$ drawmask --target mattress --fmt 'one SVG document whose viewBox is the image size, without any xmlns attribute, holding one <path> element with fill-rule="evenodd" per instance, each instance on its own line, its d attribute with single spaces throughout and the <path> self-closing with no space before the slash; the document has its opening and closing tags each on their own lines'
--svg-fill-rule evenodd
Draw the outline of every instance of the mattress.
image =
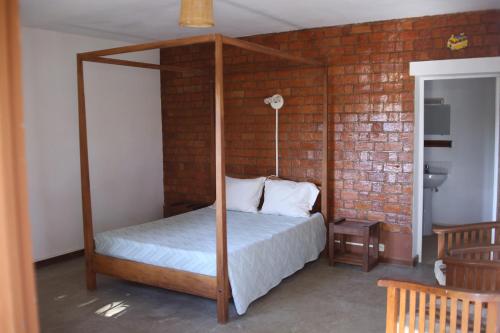
<svg viewBox="0 0 500 333">
<path fill-rule="evenodd" d="M 322 215 L 317 213 L 308 218 L 227 211 L 228 272 L 234 303 L 238 314 L 244 314 L 252 301 L 264 295 L 286 277 L 301 269 L 305 263 L 317 259 L 326 242 L 326 229 Z M 143 224 L 99 233 L 94 236 L 96 253 L 158 266 L 182 270 L 205 275 L 216 276 L 215 210 L 208 207 L 179 215 Z"/>
</svg>

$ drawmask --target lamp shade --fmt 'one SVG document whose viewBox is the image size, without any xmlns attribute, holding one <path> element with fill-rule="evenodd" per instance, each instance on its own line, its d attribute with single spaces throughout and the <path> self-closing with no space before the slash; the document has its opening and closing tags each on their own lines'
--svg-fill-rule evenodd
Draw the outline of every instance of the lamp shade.
<svg viewBox="0 0 500 333">
<path fill-rule="evenodd" d="M 180 12 L 179 25 L 185 27 L 206 28 L 214 26 L 213 13 L 213 0 L 181 0 L 181 8 Z"/>
</svg>

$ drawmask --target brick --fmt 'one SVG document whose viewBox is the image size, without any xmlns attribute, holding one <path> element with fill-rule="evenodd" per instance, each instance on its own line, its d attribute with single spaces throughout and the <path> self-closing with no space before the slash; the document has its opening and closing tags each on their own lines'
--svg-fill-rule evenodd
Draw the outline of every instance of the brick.
<svg viewBox="0 0 500 333">
<path fill-rule="evenodd" d="M 358 198 L 358 192 L 356 191 L 352 191 L 344 190 L 341 192 L 341 196 L 342 200 L 357 200 Z"/>
<path fill-rule="evenodd" d="M 351 33 L 355 34 L 362 33 L 368 33 L 372 31 L 372 25 L 370 24 L 356 24 L 358 25 L 353 25 L 351 29 Z"/>
<path fill-rule="evenodd" d="M 374 221 L 385 222 L 385 214 L 382 212 L 368 211 L 367 219 L 370 221 Z"/>
<path fill-rule="evenodd" d="M 383 122 L 387 121 L 387 114 L 383 113 L 377 113 L 370 115 L 370 121 L 377 122 Z"/>
<path fill-rule="evenodd" d="M 399 163 L 386 163 L 384 167 L 384 171 L 395 172 L 401 172 L 402 168 L 401 164 Z"/>
<path fill-rule="evenodd" d="M 384 123 L 383 126 L 383 130 L 386 132 L 401 132 L 403 127 L 402 125 L 404 124 L 400 123 L 392 122 L 394 123 Z"/>
<path fill-rule="evenodd" d="M 401 206 L 398 204 L 385 204 L 383 208 L 384 210 L 384 212 L 391 213 L 400 213 L 401 211 Z"/>
</svg>

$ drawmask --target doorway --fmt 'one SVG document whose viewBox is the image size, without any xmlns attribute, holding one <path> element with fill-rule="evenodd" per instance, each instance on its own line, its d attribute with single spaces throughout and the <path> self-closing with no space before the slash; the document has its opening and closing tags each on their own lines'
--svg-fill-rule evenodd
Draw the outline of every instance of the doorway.
<svg viewBox="0 0 500 333">
<path fill-rule="evenodd" d="M 497 219 L 498 165 L 499 143 L 500 57 L 431 61 L 410 63 L 410 75 L 415 76 L 414 188 L 413 193 L 413 255 L 418 256 L 419 262 L 432 263 L 436 253 L 435 239 L 429 233 L 429 225 L 424 225 L 424 213 L 428 223 L 458 225 Z M 445 175 L 445 181 L 428 184 L 426 173 Z M 445 123 L 443 127 L 430 125 L 426 134 L 426 103 L 428 111 L 433 109 L 436 113 L 427 113 L 427 124 Z M 485 95 L 488 90 L 490 95 L 489 112 Z M 475 113 L 475 117 L 471 118 L 470 112 Z M 479 114 L 485 117 L 483 122 Z M 427 185 L 424 190 L 424 179 Z M 476 99 L 475 95 L 482 96 Z"/>
<path fill-rule="evenodd" d="M 468 78 L 425 80 L 424 85 L 424 163 L 422 241 L 422 263 L 433 264 L 437 254 L 437 238 L 432 231 L 432 224 L 447 225 L 459 225 L 494 220 L 496 215 L 496 187 L 494 178 L 495 160 L 499 153 L 495 153 L 495 94 L 496 80 L 493 76 L 482 78 Z"/>
</svg>

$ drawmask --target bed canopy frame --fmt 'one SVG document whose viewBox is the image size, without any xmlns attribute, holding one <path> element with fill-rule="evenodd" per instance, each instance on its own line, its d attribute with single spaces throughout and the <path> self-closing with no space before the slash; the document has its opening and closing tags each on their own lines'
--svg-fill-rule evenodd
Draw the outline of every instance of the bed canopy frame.
<svg viewBox="0 0 500 333">
<path fill-rule="evenodd" d="M 209 34 L 200 36 L 140 44 L 81 53 L 77 54 L 77 72 L 81 179 L 86 275 L 86 288 L 93 291 L 96 287 L 96 272 L 132 281 L 213 299 L 217 301 L 217 319 L 220 324 L 228 321 L 228 302 L 231 296 L 228 274 L 226 215 L 224 125 L 223 70 L 223 46 L 228 45 L 290 61 L 301 66 L 323 68 L 322 148 L 321 213 L 328 222 L 328 99 L 327 91 L 328 79 L 328 68 L 325 62 L 289 54 L 280 50 L 238 39 L 228 37 L 218 34 Z M 161 65 L 105 57 L 107 56 L 156 49 L 193 45 L 202 43 L 215 43 L 215 49 L 215 174 L 216 204 L 216 277 L 145 264 L 98 254 L 94 251 L 93 225 L 92 216 L 86 117 L 83 64 L 85 61 L 183 73 L 201 73 L 200 69 L 192 69 L 168 65 Z"/>
</svg>

